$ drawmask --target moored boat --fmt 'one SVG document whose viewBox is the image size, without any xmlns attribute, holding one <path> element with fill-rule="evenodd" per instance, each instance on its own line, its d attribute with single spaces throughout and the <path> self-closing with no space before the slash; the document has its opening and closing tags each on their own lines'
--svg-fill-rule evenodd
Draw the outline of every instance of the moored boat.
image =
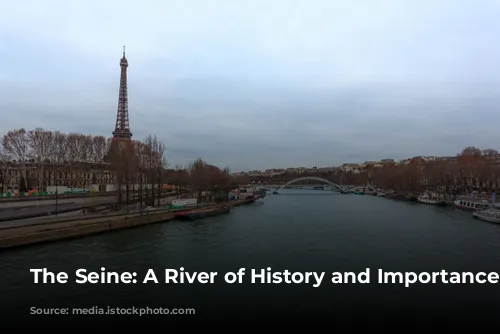
<svg viewBox="0 0 500 334">
<path fill-rule="evenodd" d="M 177 212 L 174 217 L 182 220 L 193 220 L 213 216 L 230 212 L 231 208 L 230 206 L 222 205 L 224 206 L 220 206 L 213 208 L 199 209 L 197 210 Z"/>
<path fill-rule="evenodd" d="M 497 208 L 487 208 L 489 209 L 479 210 L 473 212 L 473 218 L 489 222 L 496 223 L 500 224 L 500 210 Z"/>
<path fill-rule="evenodd" d="M 458 199 L 454 201 L 454 206 L 460 209 L 468 210 L 472 211 L 481 210 L 487 209 L 489 205 L 487 200 L 472 200 Z"/>
<path fill-rule="evenodd" d="M 445 206 L 446 204 L 446 202 L 440 199 L 427 197 L 421 196 L 420 195 L 417 199 L 418 202 L 423 204 L 439 206 Z"/>
</svg>

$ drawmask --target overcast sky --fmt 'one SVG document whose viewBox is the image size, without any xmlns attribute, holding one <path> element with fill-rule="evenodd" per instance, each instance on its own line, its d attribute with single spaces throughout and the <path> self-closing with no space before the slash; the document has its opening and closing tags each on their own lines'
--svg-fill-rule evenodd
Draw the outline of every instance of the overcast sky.
<svg viewBox="0 0 500 334">
<path fill-rule="evenodd" d="M 228 166 L 234 171 L 280 167 L 327 166 L 387 158 L 397 159 L 419 155 L 454 155 L 467 145 L 500 149 L 500 1 L 496 0 L 218 0 L 139 1 L 91 0 L 3 0 L 0 15 L 0 132 L 22 127 L 110 135 L 115 125 L 122 47 L 126 45 L 128 62 L 129 104 L 131 128 L 135 139 L 142 139 L 149 133 L 156 133 L 165 143 L 170 164 L 186 164 L 199 156 L 221 167 Z"/>
</svg>

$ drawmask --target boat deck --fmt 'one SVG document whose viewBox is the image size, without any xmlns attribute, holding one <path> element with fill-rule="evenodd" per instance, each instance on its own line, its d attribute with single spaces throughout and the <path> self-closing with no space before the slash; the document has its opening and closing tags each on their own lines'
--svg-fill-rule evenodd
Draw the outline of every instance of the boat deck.
<svg viewBox="0 0 500 334">
<path fill-rule="evenodd" d="M 231 208 L 230 206 L 221 206 L 212 208 L 196 209 L 192 210 L 177 212 L 174 217 L 180 219 L 185 220 L 191 220 L 213 216 L 230 212 Z"/>
</svg>

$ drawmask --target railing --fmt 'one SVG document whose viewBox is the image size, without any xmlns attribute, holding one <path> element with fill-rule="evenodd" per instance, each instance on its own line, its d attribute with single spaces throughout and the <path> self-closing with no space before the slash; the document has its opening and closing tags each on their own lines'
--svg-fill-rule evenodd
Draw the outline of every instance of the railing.
<svg viewBox="0 0 500 334">
<path fill-rule="evenodd" d="M 102 207 L 100 208 L 110 209 L 117 205 L 112 198 L 109 201 L 96 204 L 83 204 L 79 206 L 67 208 L 58 208 L 56 204 L 55 206 L 50 205 L 44 206 L 47 210 L 45 211 L 31 212 L 30 213 L 28 209 L 24 214 L 19 215 L 7 217 L 0 217 L 0 222 L 28 219 L 49 216 L 57 217 L 58 214 L 63 214 L 67 213 L 80 211 L 85 209 Z M 136 205 L 140 201 L 139 196 L 135 195 L 129 200 L 128 209 L 122 209 L 124 214 L 132 212 L 135 210 L 130 210 L 130 207 Z M 156 196 L 151 196 L 143 197 L 142 201 L 147 201 L 157 196 Z M 174 192 L 165 192 L 164 195 L 169 196 L 174 195 Z M 128 206 L 124 201 L 120 206 Z M 93 212 L 88 214 L 94 214 Z"/>
<path fill-rule="evenodd" d="M 21 196 L 1 197 L 0 199 L 0 203 L 7 202 L 15 202 L 32 201 L 47 200 L 51 200 L 60 199 L 58 200 L 67 199 L 83 198 L 94 197 L 106 197 L 117 196 L 118 191 L 111 191 L 109 192 L 99 192 L 77 193 L 72 193 L 39 195 L 29 195 Z M 161 194 L 170 193 L 173 191 L 162 190 Z M 139 190 L 130 190 L 130 193 L 139 193 Z M 151 195 L 151 191 L 152 190 L 148 189 L 147 193 Z M 142 190 L 143 193 L 146 194 L 146 190 Z M 155 191 L 155 195 L 158 193 Z M 125 193 L 125 191 L 122 192 Z"/>
</svg>

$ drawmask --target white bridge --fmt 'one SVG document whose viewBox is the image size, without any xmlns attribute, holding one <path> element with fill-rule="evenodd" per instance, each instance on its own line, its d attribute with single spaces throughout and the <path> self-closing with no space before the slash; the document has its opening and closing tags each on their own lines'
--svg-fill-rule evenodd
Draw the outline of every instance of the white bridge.
<svg viewBox="0 0 500 334">
<path fill-rule="evenodd" d="M 288 186 L 301 181 L 305 181 L 309 180 L 312 181 L 316 181 L 330 185 L 333 189 L 337 189 L 339 191 L 343 193 L 348 191 L 346 188 L 331 181 L 318 177 L 300 177 L 302 178 L 297 178 L 292 180 L 281 186 L 281 187 L 274 191 L 275 195 L 277 193 Z"/>
</svg>

